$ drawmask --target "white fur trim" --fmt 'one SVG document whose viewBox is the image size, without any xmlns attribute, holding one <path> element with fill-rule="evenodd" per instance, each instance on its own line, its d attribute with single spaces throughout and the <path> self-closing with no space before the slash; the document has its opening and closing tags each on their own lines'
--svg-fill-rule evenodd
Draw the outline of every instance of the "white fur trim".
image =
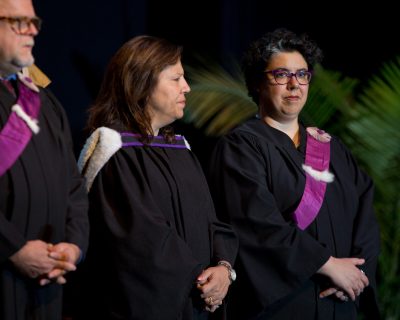
<svg viewBox="0 0 400 320">
<path fill-rule="evenodd" d="M 318 181 L 322 181 L 328 183 L 333 182 L 334 180 L 334 175 L 330 172 L 328 170 L 320 171 L 314 169 L 310 166 L 303 164 L 302 167 L 306 173 L 307 173 L 316 180 Z"/>
<path fill-rule="evenodd" d="M 106 127 L 100 127 L 94 131 L 90 137 L 87 140 L 79 156 L 78 165 L 80 171 L 86 179 L 86 188 L 89 193 L 89 191 L 95 178 L 100 170 L 107 162 L 122 146 L 122 142 L 120 134 L 116 131 Z"/>
<path fill-rule="evenodd" d="M 12 111 L 13 111 L 24 121 L 34 134 L 38 134 L 40 130 L 39 125 L 38 127 L 38 122 L 37 120 L 32 118 L 28 115 L 25 112 L 20 105 L 16 104 L 12 106 Z"/>
<path fill-rule="evenodd" d="M 186 139 L 187 138 L 183 137 L 185 144 L 185 145 L 188 150 L 191 150 L 191 147 L 189 143 Z"/>
<path fill-rule="evenodd" d="M 189 143 L 183 135 L 177 134 L 174 136 L 178 137 L 182 137 L 184 141 L 185 145 L 188 150 L 191 150 L 191 147 Z"/>
</svg>

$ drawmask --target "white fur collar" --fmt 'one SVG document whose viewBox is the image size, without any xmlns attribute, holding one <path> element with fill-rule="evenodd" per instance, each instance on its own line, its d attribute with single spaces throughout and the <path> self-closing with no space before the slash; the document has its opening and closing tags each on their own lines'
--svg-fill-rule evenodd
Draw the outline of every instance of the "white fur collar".
<svg viewBox="0 0 400 320">
<path fill-rule="evenodd" d="M 89 191 L 95 178 L 100 170 L 107 162 L 122 146 L 122 142 L 120 134 L 116 131 L 106 127 L 100 127 L 94 131 L 90 137 L 87 140 L 79 156 L 78 165 L 80 171 L 86 179 L 86 190 Z"/>
</svg>

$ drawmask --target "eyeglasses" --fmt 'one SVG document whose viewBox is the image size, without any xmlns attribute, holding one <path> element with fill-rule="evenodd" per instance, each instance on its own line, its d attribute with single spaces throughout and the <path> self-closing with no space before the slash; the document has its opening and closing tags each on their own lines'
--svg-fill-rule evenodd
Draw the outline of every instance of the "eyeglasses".
<svg viewBox="0 0 400 320">
<path fill-rule="evenodd" d="M 274 77 L 275 80 L 277 84 L 282 85 L 289 83 L 289 82 L 294 75 L 296 79 L 300 85 L 305 85 L 309 84 L 312 76 L 312 72 L 307 70 L 300 70 L 293 73 L 283 69 L 274 69 L 276 70 L 265 71 L 265 73 L 271 73 Z"/>
<path fill-rule="evenodd" d="M 37 31 L 40 31 L 42 23 L 42 20 L 38 17 L 8 17 L 0 16 L 0 20 L 3 20 L 7 22 L 11 25 L 11 29 L 17 34 L 22 35 L 27 35 L 31 33 L 31 25 L 33 24 Z"/>
</svg>

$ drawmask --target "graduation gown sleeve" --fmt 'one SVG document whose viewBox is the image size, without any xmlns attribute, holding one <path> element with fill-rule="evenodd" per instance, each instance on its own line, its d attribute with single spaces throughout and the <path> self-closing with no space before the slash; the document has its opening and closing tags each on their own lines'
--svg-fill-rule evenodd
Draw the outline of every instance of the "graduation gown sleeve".
<svg viewBox="0 0 400 320">
<path fill-rule="evenodd" d="M 376 272 L 380 247 L 380 239 L 379 226 L 373 209 L 374 191 L 374 187 L 371 178 L 360 169 L 350 151 L 340 141 L 336 140 L 337 142 L 333 153 L 339 157 L 338 163 L 346 163 L 347 172 L 346 176 L 352 181 L 354 192 L 354 196 L 356 205 L 354 219 L 351 225 L 352 229 L 348 232 L 352 238 L 348 240 L 351 244 L 351 249 L 349 255 L 344 256 L 364 258 L 366 263 L 360 267 L 366 274 L 370 282 L 370 286 L 366 288 L 360 298 L 360 307 L 364 312 L 367 319 L 379 319 L 379 313 L 377 300 Z M 344 224 L 337 226 L 340 228 Z"/>
<path fill-rule="evenodd" d="M 24 237 L 6 218 L 4 212 L 0 211 L 0 264 L 5 262 L 11 256 L 16 252 L 24 245 L 26 241 Z"/>
<path fill-rule="evenodd" d="M 89 228 L 89 224 L 87 212 L 88 210 L 88 201 L 86 192 L 84 186 L 83 179 L 78 170 L 76 163 L 76 159 L 73 153 L 73 146 L 69 123 L 64 110 L 56 98 L 49 89 L 43 89 L 43 91 L 52 103 L 51 105 L 59 116 L 59 123 L 62 134 L 62 143 L 65 144 L 66 154 L 67 160 L 66 158 L 68 176 L 67 191 L 67 208 L 66 217 L 65 242 L 72 243 L 80 247 L 83 256 L 88 248 Z"/>
</svg>

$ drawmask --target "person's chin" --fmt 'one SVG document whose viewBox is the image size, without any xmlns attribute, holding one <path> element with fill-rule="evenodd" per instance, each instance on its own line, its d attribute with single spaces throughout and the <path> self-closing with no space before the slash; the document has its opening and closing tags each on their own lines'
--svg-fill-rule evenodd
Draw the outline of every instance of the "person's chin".
<svg viewBox="0 0 400 320">
<path fill-rule="evenodd" d="M 30 54 L 31 55 L 26 55 L 26 57 L 21 58 L 17 60 L 15 64 L 18 68 L 22 69 L 22 68 L 31 66 L 35 61 L 34 56 Z"/>
<path fill-rule="evenodd" d="M 176 116 L 176 120 L 183 118 L 184 114 L 183 108 L 182 110 L 183 111 L 177 112 Z"/>
</svg>

